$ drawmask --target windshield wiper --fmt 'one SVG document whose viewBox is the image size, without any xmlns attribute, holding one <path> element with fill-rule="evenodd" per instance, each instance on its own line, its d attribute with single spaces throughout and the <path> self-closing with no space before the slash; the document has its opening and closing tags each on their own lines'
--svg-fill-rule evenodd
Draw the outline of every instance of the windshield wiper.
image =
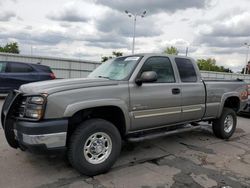
<svg viewBox="0 0 250 188">
<path fill-rule="evenodd" d="M 98 76 L 98 78 L 102 78 L 111 79 L 109 77 L 105 76 Z"/>
</svg>

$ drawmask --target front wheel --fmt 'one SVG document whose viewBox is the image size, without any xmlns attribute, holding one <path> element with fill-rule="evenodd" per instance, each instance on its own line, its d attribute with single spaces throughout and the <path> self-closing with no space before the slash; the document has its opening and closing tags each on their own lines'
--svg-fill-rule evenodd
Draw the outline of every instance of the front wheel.
<svg viewBox="0 0 250 188">
<path fill-rule="evenodd" d="M 213 121 L 213 126 L 212 124 L 213 131 L 216 137 L 223 139 L 227 139 L 231 137 L 235 131 L 237 122 L 237 117 L 235 111 L 229 108 L 224 108 L 222 113 L 219 119 Z"/>
<path fill-rule="evenodd" d="M 112 166 L 118 157 L 120 153 L 121 147 L 121 137 L 119 132 L 115 126 L 111 123 L 105 120 L 101 119 L 92 119 L 84 122 L 76 129 L 70 139 L 68 154 L 69 161 L 75 169 L 77 169 L 80 173 L 91 176 L 103 173 L 109 170 Z"/>
</svg>

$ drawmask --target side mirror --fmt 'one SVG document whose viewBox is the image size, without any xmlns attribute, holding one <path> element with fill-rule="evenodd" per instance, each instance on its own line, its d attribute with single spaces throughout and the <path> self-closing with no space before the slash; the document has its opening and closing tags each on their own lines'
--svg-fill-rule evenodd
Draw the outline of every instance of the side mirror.
<svg viewBox="0 0 250 188">
<path fill-rule="evenodd" d="M 143 72 L 140 78 L 136 79 L 136 81 L 135 81 L 138 86 L 141 86 L 143 82 L 144 83 L 148 83 L 157 81 L 157 79 L 158 77 L 156 72 L 154 71 L 145 71 L 147 72 Z"/>
</svg>

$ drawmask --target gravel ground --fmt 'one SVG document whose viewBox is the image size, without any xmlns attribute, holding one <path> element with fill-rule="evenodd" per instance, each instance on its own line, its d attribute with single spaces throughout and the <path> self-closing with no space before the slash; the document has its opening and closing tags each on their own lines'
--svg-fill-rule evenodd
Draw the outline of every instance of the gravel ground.
<svg viewBox="0 0 250 188">
<path fill-rule="evenodd" d="M 210 127 L 195 131 L 139 143 L 125 143 L 121 154 L 118 161 L 109 173 L 93 177 L 82 176 L 69 165 L 63 156 L 47 156 L 37 155 L 10 148 L 5 139 L 2 127 L 0 129 L 0 187 L 10 188 L 22 188 L 37 187 L 41 188 L 56 187 L 70 188 L 87 187 L 119 187 L 123 188 L 146 187 L 218 187 L 226 186 L 234 187 L 250 187 L 250 117 L 238 117 L 238 126 L 234 135 L 231 139 L 226 141 L 215 138 L 212 133 Z M 0 100 L 0 108 L 1 110 L 2 100 Z"/>
</svg>

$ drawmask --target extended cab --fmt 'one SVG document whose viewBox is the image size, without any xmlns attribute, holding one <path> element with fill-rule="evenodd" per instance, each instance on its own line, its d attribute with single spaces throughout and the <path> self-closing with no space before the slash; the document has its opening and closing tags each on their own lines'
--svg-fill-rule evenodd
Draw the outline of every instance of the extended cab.
<svg viewBox="0 0 250 188">
<path fill-rule="evenodd" d="M 102 64 L 88 76 L 88 78 L 47 81 L 22 85 L 19 90 L 9 94 L 3 106 L 1 119 L 7 141 L 11 147 L 40 152 L 66 150 L 70 163 L 81 173 L 91 175 L 103 173 L 109 170 L 119 156 L 122 140 L 139 141 L 200 128 L 198 121 L 211 121 L 214 135 L 223 139 L 229 139 L 235 131 L 237 120 L 236 113 L 245 107 L 248 95 L 247 86 L 242 80 L 228 81 L 202 81 L 197 65 L 193 59 L 186 57 L 157 54 L 138 54 L 136 55 L 119 57 Z"/>
</svg>

